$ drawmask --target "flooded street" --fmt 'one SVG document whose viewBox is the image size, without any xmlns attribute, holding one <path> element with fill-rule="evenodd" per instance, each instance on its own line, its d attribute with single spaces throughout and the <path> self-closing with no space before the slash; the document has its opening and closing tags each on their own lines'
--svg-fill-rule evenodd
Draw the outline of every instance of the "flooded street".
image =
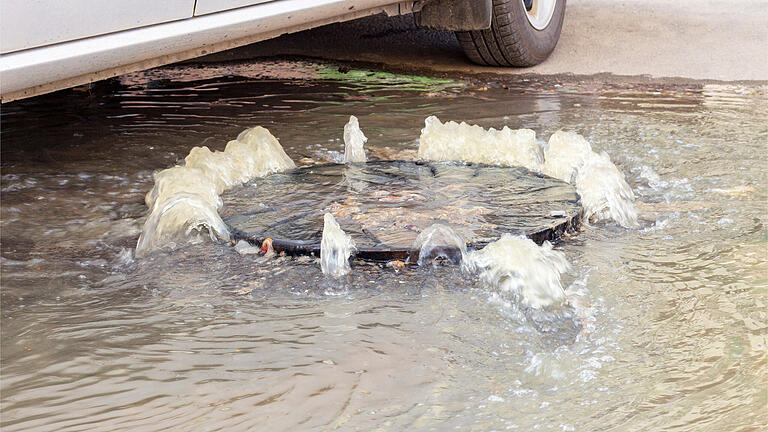
<svg viewBox="0 0 768 432">
<path fill-rule="evenodd" d="M 3 431 L 224 430 L 454 430 L 585 431 L 591 430 L 758 431 L 768 427 L 768 178 L 768 103 L 766 86 L 711 84 L 606 84 L 588 80 L 428 78 L 362 70 L 330 64 L 275 60 L 258 64 L 235 63 L 169 67 L 123 76 L 90 90 L 75 89 L 2 105 L 2 207 L 2 262 L 0 373 Z M 555 245 L 572 266 L 561 280 L 581 324 L 579 334 L 567 340 L 540 331 L 525 314 L 456 266 L 389 268 L 355 261 L 350 275 L 339 281 L 323 276 L 318 259 L 243 255 L 229 245 L 205 240 L 135 259 L 135 247 L 148 213 L 144 197 L 154 186 L 153 173 L 179 163 L 195 145 L 220 150 L 246 128 L 262 125 L 272 133 L 298 167 L 343 161 L 343 129 L 352 114 L 367 137 L 368 160 L 416 160 L 420 132 L 428 115 L 494 128 L 533 129 L 541 143 L 559 129 L 582 133 L 597 151 L 607 151 L 635 193 L 639 228 L 624 228 L 612 223 L 595 223 Z"/>
</svg>

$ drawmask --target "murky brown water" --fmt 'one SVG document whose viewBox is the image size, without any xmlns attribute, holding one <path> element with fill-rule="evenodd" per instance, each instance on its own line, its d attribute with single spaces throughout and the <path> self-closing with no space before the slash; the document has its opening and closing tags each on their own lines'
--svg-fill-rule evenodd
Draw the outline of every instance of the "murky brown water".
<svg viewBox="0 0 768 432">
<path fill-rule="evenodd" d="M 768 106 L 765 87 L 714 85 L 668 88 L 527 81 L 515 84 L 447 82 L 359 73 L 337 74 L 327 66 L 277 62 L 271 65 L 170 68 L 132 75 L 94 93 L 69 91 L 2 106 L 2 353 L 2 427 L 3 431 L 152 430 L 762 430 L 768 426 L 767 402 L 768 186 Z M 355 114 L 368 138 L 369 158 L 389 159 L 412 154 L 426 115 L 486 125 L 534 128 L 540 140 L 561 127 L 583 133 L 597 150 L 605 150 L 626 174 L 637 195 L 642 227 L 631 231 L 608 224 L 592 227 L 558 246 L 574 266 L 564 283 L 586 326 L 575 341 L 562 345 L 536 331 L 523 316 L 453 267 L 396 272 L 358 264 L 343 285 L 323 278 L 316 260 L 262 260 L 207 242 L 137 261 L 131 257 L 146 211 L 142 196 L 152 187 L 152 172 L 172 165 L 197 144 L 218 149 L 248 126 L 263 125 L 279 138 L 289 155 L 299 163 L 341 160 L 341 131 L 350 114 Z"/>
</svg>

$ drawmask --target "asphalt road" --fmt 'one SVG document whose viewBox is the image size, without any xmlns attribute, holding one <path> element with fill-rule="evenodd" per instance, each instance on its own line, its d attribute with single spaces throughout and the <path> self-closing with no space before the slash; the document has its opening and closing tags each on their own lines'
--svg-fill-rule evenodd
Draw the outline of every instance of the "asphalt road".
<svg viewBox="0 0 768 432">
<path fill-rule="evenodd" d="M 297 55 L 337 60 L 373 62 L 405 69 L 425 69 L 440 72 L 514 74 L 526 73 L 587 75 L 606 73 L 619 76 L 733 81 L 768 80 L 768 0 L 568 0 L 566 16 L 560 41 L 554 53 L 541 65 L 524 69 L 483 67 L 471 64 L 464 56 L 452 32 L 429 31 L 415 28 L 411 15 L 389 18 L 382 15 L 317 28 L 206 57 L 205 61 L 256 59 L 263 56 Z"/>
</svg>

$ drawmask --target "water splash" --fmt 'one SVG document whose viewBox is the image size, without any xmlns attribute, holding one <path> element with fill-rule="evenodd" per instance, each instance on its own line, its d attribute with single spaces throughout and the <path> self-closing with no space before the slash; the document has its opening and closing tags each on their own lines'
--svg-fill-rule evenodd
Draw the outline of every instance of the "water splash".
<svg viewBox="0 0 768 432">
<path fill-rule="evenodd" d="M 604 152 L 599 154 L 593 151 L 590 144 L 582 136 L 572 132 L 558 131 L 552 135 L 544 151 L 545 160 L 542 173 L 575 185 L 582 201 L 586 218 L 594 220 L 611 219 L 625 227 L 637 227 L 637 214 L 633 204 L 634 194 L 623 174 L 611 161 L 609 156 Z"/>
<path fill-rule="evenodd" d="M 557 131 L 550 138 L 544 150 L 544 162 L 542 172 L 548 176 L 562 180 L 569 183 L 573 183 L 578 170 L 594 152 L 590 144 L 585 138 L 578 134 L 573 132 Z"/>
<path fill-rule="evenodd" d="M 206 231 L 212 240 L 230 240 L 229 230 L 217 212 L 223 206 L 219 194 L 228 189 L 257 177 L 295 167 L 294 163 L 285 153 L 276 138 L 265 128 L 255 127 L 244 131 L 234 140 L 228 142 L 223 152 L 213 152 L 206 147 L 196 147 L 191 150 L 183 166 L 177 166 L 161 171 L 155 175 L 155 185 L 147 195 L 145 201 L 150 210 L 136 248 L 136 257 L 144 256 L 154 250 L 164 248 L 174 249 L 179 242 L 188 242 L 193 231 L 199 233 L 193 240 L 202 241 L 202 234 Z"/>
<path fill-rule="evenodd" d="M 642 165 L 640 169 L 639 177 L 645 179 L 652 190 L 658 191 L 665 188 L 669 186 L 669 182 L 662 179 L 659 175 L 652 167 L 646 165 Z"/>
<path fill-rule="evenodd" d="M 351 237 L 344 232 L 330 213 L 325 213 L 324 218 L 324 224 L 321 242 L 321 268 L 323 273 L 335 277 L 340 277 L 348 274 L 351 270 L 349 263 L 349 259 L 352 253 L 356 248 L 355 244 Z"/>
<path fill-rule="evenodd" d="M 349 122 L 344 127 L 344 131 L 343 136 L 345 144 L 344 163 L 365 163 L 367 159 L 365 153 L 363 146 L 367 141 L 367 137 L 364 135 L 359 126 L 358 119 L 354 116 L 350 116 Z"/>
<path fill-rule="evenodd" d="M 212 239 L 229 239 L 229 230 L 218 214 L 218 210 L 222 205 L 214 184 L 211 183 L 201 170 L 178 166 L 158 172 L 155 176 L 155 187 L 146 195 L 146 203 L 150 210 L 137 244 L 135 255 L 141 257 L 154 250 L 163 248 L 174 249 L 178 243 L 191 240 L 198 242 L 202 240 L 201 234 L 206 230 Z M 197 237 L 190 236 L 194 232 L 198 233 Z"/>
<path fill-rule="evenodd" d="M 625 180 L 623 173 L 611 162 L 610 157 L 605 153 L 592 155 L 579 170 L 575 179 L 575 184 L 585 212 L 585 217 L 598 220 L 612 219 L 623 227 L 638 227 L 637 214 L 633 204 L 635 194 Z"/>
<path fill-rule="evenodd" d="M 571 268 L 562 252 L 554 251 L 547 241 L 541 247 L 526 237 L 504 234 L 500 239 L 489 244 L 481 250 L 468 252 L 463 266 L 466 271 L 477 274 L 484 283 L 515 304 L 536 309 L 546 308 L 555 305 L 562 305 L 565 299 L 565 293 L 560 281 L 560 275 Z"/>
<path fill-rule="evenodd" d="M 455 264 L 461 263 L 467 256 L 466 242 L 463 238 L 453 231 L 450 226 L 441 223 L 437 223 L 428 227 L 418 235 L 412 247 L 413 251 L 419 250 L 418 264 L 423 265 L 439 261 L 449 261 Z"/>
<path fill-rule="evenodd" d="M 431 116 L 426 119 L 420 138 L 419 157 L 424 160 L 481 163 L 499 166 L 521 166 L 573 184 L 581 196 L 587 219 L 597 220 L 611 219 L 625 227 L 637 227 L 637 214 L 633 204 L 634 194 L 622 174 L 605 153 L 599 154 L 593 151 L 589 142 L 582 136 L 572 132 L 558 131 L 552 135 L 543 152 L 536 143 L 534 131 L 528 129 L 514 130 L 505 127 L 501 130 L 485 129 L 479 126 L 453 122 L 441 123 L 437 117 Z"/>
<path fill-rule="evenodd" d="M 492 128 L 487 130 L 477 125 L 472 125 L 450 121 L 443 124 L 436 116 L 430 116 L 425 121 L 425 125 L 420 134 L 418 157 L 424 160 L 437 161 L 459 161 L 473 163 L 481 163 L 499 166 L 522 166 L 537 172 L 541 171 L 544 160 L 540 147 L 536 144 L 534 131 L 529 129 L 512 130 L 505 126 L 500 131 Z"/>
</svg>

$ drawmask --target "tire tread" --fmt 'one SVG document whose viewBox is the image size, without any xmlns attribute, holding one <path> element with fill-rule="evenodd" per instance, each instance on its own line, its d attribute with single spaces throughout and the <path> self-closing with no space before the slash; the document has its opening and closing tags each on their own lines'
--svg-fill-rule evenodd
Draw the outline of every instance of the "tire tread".
<svg viewBox="0 0 768 432">
<path fill-rule="evenodd" d="M 514 14 L 511 8 L 520 7 L 519 0 L 493 0 L 491 28 L 486 30 L 456 32 L 457 39 L 468 58 L 475 63 L 492 66 L 504 66 L 527 67 L 535 65 L 542 62 L 554 48 L 553 44 L 543 56 L 530 48 L 530 43 L 526 43 L 526 37 L 525 33 L 528 29 L 522 28 L 514 22 Z M 557 28 L 551 31 L 557 32 L 554 41 L 555 45 L 562 25 L 562 16 L 552 18 L 560 20 L 556 24 Z M 561 5 L 561 15 L 565 6 L 564 0 Z"/>
</svg>

